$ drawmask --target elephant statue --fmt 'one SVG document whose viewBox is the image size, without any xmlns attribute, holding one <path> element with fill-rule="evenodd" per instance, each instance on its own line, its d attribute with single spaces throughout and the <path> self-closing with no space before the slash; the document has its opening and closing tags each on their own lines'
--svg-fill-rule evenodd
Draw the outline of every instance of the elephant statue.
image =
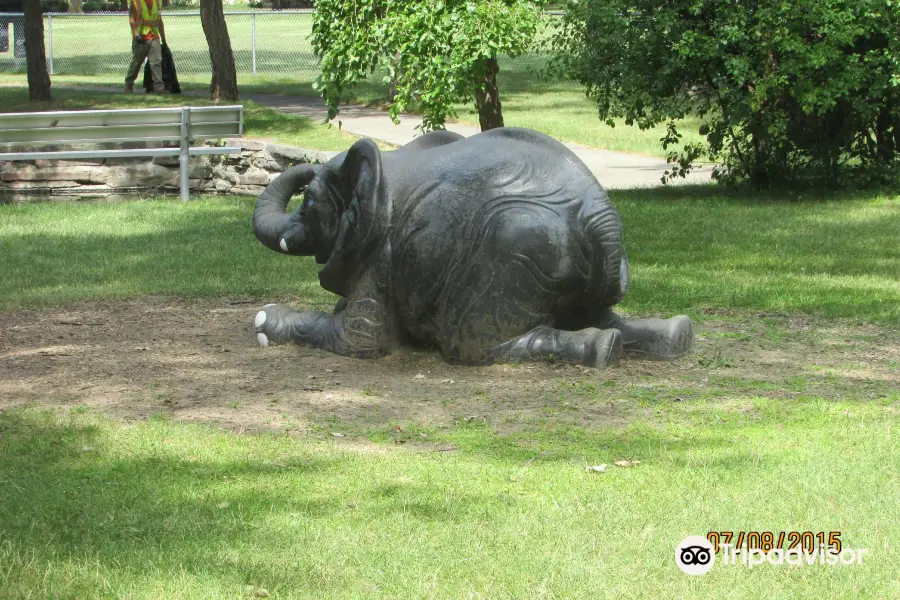
<svg viewBox="0 0 900 600">
<path fill-rule="evenodd" d="M 321 286 L 341 297 L 332 313 L 299 311 L 271 303 L 257 313 L 254 324 L 259 344 L 295 342 L 350 357 L 371 358 L 386 355 L 401 345 L 437 348 L 449 364 L 475 365 L 538 360 L 554 360 L 601 368 L 618 363 L 623 355 L 659 360 L 675 359 L 689 352 L 693 344 L 692 322 L 685 315 L 664 319 L 624 319 L 611 310 L 625 295 L 630 278 L 621 222 L 604 189 L 578 157 L 555 139 L 530 129 L 505 127 L 466 137 L 446 131 L 430 132 L 395 150 L 382 152 L 371 139 L 360 140 L 325 164 L 293 166 L 277 177 L 258 197 L 252 222 L 258 241 L 278 253 L 316 258 Z M 286 212 L 291 197 L 303 192 L 302 200 L 293 212 Z"/>
</svg>

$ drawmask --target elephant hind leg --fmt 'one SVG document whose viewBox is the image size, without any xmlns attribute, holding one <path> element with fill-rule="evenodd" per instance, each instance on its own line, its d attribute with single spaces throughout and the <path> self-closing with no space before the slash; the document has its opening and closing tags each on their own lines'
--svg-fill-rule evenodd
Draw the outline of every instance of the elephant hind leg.
<svg viewBox="0 0 900 600">
<path fill-rule="evenodd" d="M 618 315 L 608 306 L 598 306 L 591 308 L 578 308 L 558 317 L 556 321 L 556 326 L 566 330 L 593 327 L 604 329 L 615 328 L 622 333 L 624 355 L 644 360 L 674 360 L 687 354 L 693 349 L 694 337 L 690 317 L 681 315 L 666 319 L 651 318 L 645 319 L 627 319 Z"/>
<path fill-rule="evenodd" d="M 694 339 L 691 320 L 684 314 L 667 319 L 623 319 L 617 316 L 616 325 L 622 327 L 624 342 L 624 350 L 627 355 L 648 360 L 673 360 L 681 357 L 689 353 L 693 347 Z"/>
<path fill-rule="evenodd" d="M 546 326 L 538 326 L 525 334 L 484 350 L 461 351 L 450 361 L 465 364 L 474 364 L 556 360 L 598 368 L 617 365 L 622 355 L 622 336 L 618 330 L 589 328 L 579 331 L 565 331 Z"/>
</svg>

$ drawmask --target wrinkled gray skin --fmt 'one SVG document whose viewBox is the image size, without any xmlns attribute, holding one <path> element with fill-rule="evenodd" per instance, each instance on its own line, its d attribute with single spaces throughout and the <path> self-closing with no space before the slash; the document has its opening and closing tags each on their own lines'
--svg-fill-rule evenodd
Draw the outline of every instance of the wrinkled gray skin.
<svg viewBox="0 0 900 600">
<path fill-rule="evenodd" d="M 401 345 L 437 347 L 449 363 L 478 365 L 499 362 L 554 359 L 596 367 L 618 363 L 623 353 L 650 359 L 674 359 L 688 352 L 694 344 L 690 321 L 685 315 L 668 319 L 625 320 L 610 308 L 621 300 L 628 286 L 628 266 L 620 220 L 601 185 L 573 153 L 549 136 L 528 129 L 498 128 L 467 138 L 444 131 L 429 133 L 395 151 L 381 152 L 371 140 L 361 140 L 326 164 L 293 166 L 271 183 L 259 197 L 252 221 L 257 238 L 274 252 L 313 257 L 322 266 L 319 276 L 322 287 L 342 297 L 332 313 L 297 311 L 269 304 L 254 319 L 259 344 L 295 342 L 354 357 L 381 357 Z M 290 198 L 303 191 L 303 200 L 293 212 L 285 213 Z"/>
</svg>

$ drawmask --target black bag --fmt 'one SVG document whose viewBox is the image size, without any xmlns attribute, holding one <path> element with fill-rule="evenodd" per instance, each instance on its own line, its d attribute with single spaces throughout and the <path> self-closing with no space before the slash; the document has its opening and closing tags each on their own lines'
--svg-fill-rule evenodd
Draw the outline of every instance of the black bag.
<svg viewBox="0 0 900 600">
<path fill-rule="evenodd" d="M 162 60 L 162 78 L 166 90 L 172 94 L 181 94 L 181 89 L 178 81 L 174 58 L 167 44 L 162 44 L 161 48 Z M 143 85 L 147 93 L 153 92 L 153 81 L 149 61 L 146 61 L 144 71 L 144 81 Z"/>
</svg>

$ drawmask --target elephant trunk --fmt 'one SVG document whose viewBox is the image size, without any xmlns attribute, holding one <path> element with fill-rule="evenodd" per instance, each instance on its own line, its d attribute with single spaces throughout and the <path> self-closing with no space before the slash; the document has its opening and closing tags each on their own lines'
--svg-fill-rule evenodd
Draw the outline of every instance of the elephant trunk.
<svg viewBox="0 0 900 600">
<path fill-rule="evenodd" d="M 287 169 L 267 186 L 260 195 L 257 201 L 252 220 L 253 230 L 258 240 L 267 247 L 277 252 L 288 253 L 282 241 L 286 231 L 298 225 L 286 211 L 287 206 L 292 196 L 310 183 L 321 167 L 309 164 L 302 164 Z"/>
</svg>

